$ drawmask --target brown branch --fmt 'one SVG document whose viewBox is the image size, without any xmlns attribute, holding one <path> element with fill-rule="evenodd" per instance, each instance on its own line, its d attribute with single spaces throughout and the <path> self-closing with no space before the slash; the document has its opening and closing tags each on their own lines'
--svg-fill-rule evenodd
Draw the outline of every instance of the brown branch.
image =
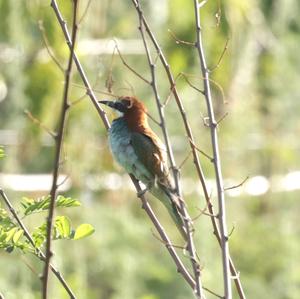
<svg viewBox="0 0 300 299">
<path fill-rule="evenodd" d="M 110 126 L 105 113 L 102 108 L 98 105 L 97 100 L 89 82 L 78 58 L 75 52 L 73 54 L 73 58 L 80 76 L 88 92 L 88 96 L 89 96 L 97 111 L 106 129 L 108 129 Z M 162 240 L 167 243 L 171 243 L 165 231 L 152 210 L 150 205 L 147 200 L 144 196 L 139 196 L 143 204 L 143 208 L 154 225 L 158 232 Z M 177 270 L 191 287 L 194 289 L 195 287 L 195 282 L 193 278 L 188 271 L 177 254 L 174 248 L 170 247 L 166 247 L 177 268 Z M 71 47 L 72 44 L 69 33 L 56 1 L 53 0 L 51 4 L 57 19 L 63 32 L 66 41 L 68 46 Z M 141 190 L 138 181 L 132 176 L 130 176 L 138 194 Z"/>
<path fill-rule="evenodd" d="M 64 73 L 64 69 L 60 62 L 58 60 L 55 56 L 51 49 L 45 30 L 42 19 L 38 21 L 38 26 L 40 31 L 42 34 L 43 42 L 49 55 L 54 62 L 63 73 Z"/>
<path fill-rule="evenodd" d="M 30 234 L 26 227 L 20 218 L 3 190 L 1 188 L 0 190 L 0 194 L 9 210 L 13 217 L 24 232 L 24 236 L 33 247 L 35 249 L 37 257 L 44 262 L 45 262 L 45 256 L 43 252 L 38 248 L 36 246 L 33 239 Z M 50 263 L 50 268 L 51 270 L 63 286 L 69 295 L 71 299 L 76 299 L 76 298 L 71 289 L 68 285 L 59 271 L 51 264 Z"/>
<path fill-rule="evenodd" d="M 89 96 L 101 119 L 106 129 L 108 129 L 110 125 L 109 124 L 107 117 L 104 111 L 98 103 L 93 89 L 91 85 L 88 80 L 86 75 L 77 56 L 75 50 L 73 53 L 73 59 L 75 63 L 80 76 L 82 80 L 88 96 Z M 52 0 L 51 3 L 51 7 L 52 7 L 58 22 L 61 28 L 66 42 L 68 47 L 71 49 L 72 47 L 72 42 L 68 29 L 60 11 L 58 7 L 57 2 L 56 0 Z M 112 95 L 108 93 L 101 91 L 96 91 L 103 94 Z M 81 86 L 73 83 L 72 85 L 76 86 L 81 87 Z"/>
<path fill-rule="evenodd" d="M 168 31 L 173 39 L 175 40 L 176 44 L 181 44 L 191 46 L 195 46 L 195 43 L 185 41 L 180 39 L 169 29 L 168 30 Z"/>
<path fill-rule="evenodd" d="M 238 188 L 244 185 L 244 184 L 249 178 L 249 176 L 247 176 L 242 182 L 236 185 L 229 187 L 224 188 L 224 191 L 228 191 L 229 190 Z"/>
<path fill-rule="evenodd" d="M 229 38 L 227 38 L 225 45 L 221 54 L 217 63 L 214 67 L 210 68 L 209 70 L 210 74 L 212 72 L 219 67 L 226 52 L 228 48 Z"/>
<path fill-rule="evenodd" d="M 202 90 L 201 90 L 191 83 L 186 74 L 182 73 L 180 73 L 184 78 L 190 87 L 194 89 L 200 93 L 204 95 L 204 91 Z"/>
<path fill-rule="evenodd" d="M 189 142 L 191 143 L 193 148 L 195 149 L 204 156 L 212 162 L 214 161 L 214 158 L 209 155 L 202 150 L 198 147 L 195 145 L 194 140 L 191 140 L 189 137 Z"/>
<path fill-rule="evenodd" d="M 192 153 L 191 149 L 187 155 L 179 165 L 178 168 L 180 170 L 190 157 Z"/>
<path fill-rule="evenodd" d="M 31 121 L 35 124 L 36 124 L 45 131 L 53 138 L 55 139 L 56 137 L 56 133 L 51 130 L 46 126 L 39 120 L 33 116 L 31 112 L 28 110 L 24 110 L 24 112 Z"/>
<path fill-rule="evenodd" d="M 159 45 L 143 14 L 142 16 L 143 22 L 147 33 L 152 43 L 156 50 L 159 55 L 160 60 L 167 74 L 170 85 L 172 88 L 175 99 L 183 121 L 187 135 L 192 142 L 193 140 L 193 136 L 191 128 L 186 116 L 186 114 L 180 97 L 178 92 L 176 88 L 174 78 L 170 66 L 167 61 Z M 205 199 L 208 205 L 209 212 L 211 215 L 215 215 L 213 207 L 210 203 L 210 196 L 207 188 L 206 179 L 203 172 L 196 149 L 193 147 L 190 141 L 191 150 L 192 148 L 195 167 L 204 192 Z M 220 233 L 217 222 L 215 217 L 211 217 L 211 222 L 213 227 L 214 233 L 220 245 Z M 236 286 L 240 299 L 245 299 L 245 297 L 241 283 L 240 279 L 238 277 L 235 281 Z M 236 276 L 237 272 L 233 263 L 230 258 L 230 268 L 232 276 Z M 207 2 L 204 1 L 200 3 Z"/>
<path fill-rule="evenodd" d="M 92 0 L 89 0 L 85 8 L 84 12 L 83 12 L 81 17 L 79 19 L 77 23 L 78 26 L 81 24 L 85 17 L 91 4 Z"/>
<path fill-rule="evenodd" d="M 217 126 L 228 116 L 228 112 L 226 112 L 226 114 L 225 112 L 219 120 L 217 120 Z"/>
<path fill-rule="evenodd" d="M 115 45 L 115 49 L 116 47 L 119 56 L 124 66 L 126 67 L 134 74 L 143 81 L 148 84 L 151 85 L 151 81 L 150 83 L 149 80 L 146 79 L 131 67 L 126 61 L 122 55 L 118 47 L 117 41 L 115 40 L 114 39 Z"/>
<path fill-rule="evenodd" d="M 197 78 L 198 79 L 204 80 L 205 79 L 204 77 L 200 77 L 196 75 L 192 74 L 181 73 L 182 75 L 185 79 L 189 86 L 191 87 L 202 94 L 205 95 L 205 91 L 201 90 L 191 83 L 189 79 L 188 80 L 188 76 Z M 206 79 L 208 80 L 216 86 L 219 90 L 222 96 L 222 100 L 224 104 L 227 104 L 227 102 L 224 91 L 222 87 L 219 83 L 214 80 L 210 78 Z"/>
<path fill-rule="evenodd" d="M 226 219 L 226 215 L 225 200 L 222 174 L 218 143 L 217 129 L 217 125 L 215 118 L 212 101 L 209 74 L 206 63 L 202 41 L 202 37 L 200 21 L 200 13 L 198 0 L 193 0 L 194 2 L 195 21 L 196 31 L 196 47 L 198 54 L 201 68 L 202 78 L 203 76 L 204 94 L 210 123 L 211 135 L 211 140 L 214 160 L 213 161 L 215 171 L 218 200 L 218 219 L 220 232 L 221 250 L 222 254 L 223 276 L 225 299 L 232 299 L 232 289 L 230 276 L 230 260 Z"/>
<path fill-rule="evenodd" d="M 62 105 L 59 122 L 57 135 L 55 140 L 56 142 L 55 153 L 55 157 L 53 169 L 52 185 L 50 193 L 50 199 L 49 210 L 47 220 L 46 248 L 45 257 L 45 263 L 42 280 L 43 282 L 43 299 L 47 299 L 48 297 L 49 266 L 51 258 L 53 254 L 51 250 L 51 244 L 53 221 L 55 206 L 56 194 L 57 196 L 59 170 L 60 166 L 63 143 L 65 128 L 69 106 L 69 101 L 68 99 L 69 95 L 71 75 L 72 71 L 74 49 L 77 35 L 77 20 L 78 0 L 73 0 L 73 13 L 72 36 L 72 45 L 70 51 L 67 69 L 66 68 L 65 75 L 65 81 L 63 94 Z"/>
<path fill-rule="evenodd" d="M 216 293 L 205 287 L 202 288 L 207 291 L 209 293 L 217 297 L 217 298 L 224 299 L 224 297 Z"/>
<path fill-rule="evenodd" d="M 75 83 L 71 83 L 71 85 L 76 87 L 79 88 L 87 90 L 85 95 L 91 96 L 88 94 L 92 94 L 92 98 L 97 102 L 98 101 L 94 93 L 97 93 L 113 97 L 119 97 L 119 95 L 118 95 L 104 91 L 91 87 L 91 85 L 87 86 L 83 86 L 79 84 Z M 106 117 L 105 112 L 102 110 L 103 115 Z M 74 60 L 77 61 L 79 64 L 79 61 L 78 60 Z M 82 68 L 81 65 L 80 67 Z M 101 108 L 100 105 L 99 107 Z M 83 72 L 83 69 L 82 70 Z M 100 115 L 100 112 L 99 113 Z"/>
<path fill-rule="evenodd" d="M 156 77 L 156 62 L 153 62 L 147 40 L 145 34 L 145 25 L 143 21 L 143 12 L 139 0 L 132 0 L 133 3 L 138 15 L 139 23 L 139 29 L 144 46 L 150 70 L 151 74 L 151 85 L 153 92 L 155 96 L 156 102 L 161 124 L 161 127 L 167 151 L 167 153 L 172 171 L 178 196 L 181 200 L 180 199 L 180 204 L 181 212 L 185 229 L 187 236 L 188 250 L 190 255 L 190 259 L 192 267 L 194 273 L 195 285 L 194 291 L 197 298 L 201 299 L 201 298 L 205 299 L 203 292 L 201 278 L 201 274 L 200 267 L 196 259 L 196 250 L 192 234 L 190 228 L 192 225 L 192 221 L 187 211 L 183 198 L 179 181 L 179 170 L 176 166 L 174 157 L 169 137 L 167 131 L 165 121 L 164 112 L 158 91 Z M 157 51 L 157 58 L 160 58 L 160 53 L 161 52 Z"/>
</svg>

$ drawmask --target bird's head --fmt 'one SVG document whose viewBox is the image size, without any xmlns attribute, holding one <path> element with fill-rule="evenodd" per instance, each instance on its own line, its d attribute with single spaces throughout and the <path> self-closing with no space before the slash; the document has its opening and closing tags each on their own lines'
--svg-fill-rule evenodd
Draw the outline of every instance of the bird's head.
<svg viewBox="0 0 300 299">
<path fill-rule="evenodd" d="M 115 100 L 109 101 L 111 100 L 103 100 L 98 102 L 105 105 L 115 110 L 122 117 L 124 117 L 128 124 L 132 129 L 137 126 L 146 126 L 148 125 L 147 120 L 147 110 L 145 106 L 141 101 L 134 97 L 128 96 L 124 96 L 120 97 Z"/>
</svg>

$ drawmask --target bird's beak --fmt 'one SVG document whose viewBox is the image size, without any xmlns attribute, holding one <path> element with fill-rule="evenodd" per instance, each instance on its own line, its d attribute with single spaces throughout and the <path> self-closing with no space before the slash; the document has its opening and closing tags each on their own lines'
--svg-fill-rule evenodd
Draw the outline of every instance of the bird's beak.
<svg viewBox="0 0 300 299">
<path fill-rule="evenodd" d="M 101 100 L 103 101 L 99 101 L 97 102 L 105 105 L 111 107 L 111 108 L 123 113 L 125 112 L 127 107 L 120 101 L 116 100 L 115 101 Z"/>
</svg>

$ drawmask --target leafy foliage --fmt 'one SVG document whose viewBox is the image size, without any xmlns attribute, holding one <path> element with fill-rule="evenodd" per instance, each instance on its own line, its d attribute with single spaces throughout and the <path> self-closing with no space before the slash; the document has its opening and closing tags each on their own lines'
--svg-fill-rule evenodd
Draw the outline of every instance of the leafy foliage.
<svg viewBox="0 0 300 299">
<path fill-rule="evenodd" d="M 4 249 L 8 252 L 12 252 L 16 248 L 20 249 L 24 252 L 28 252 L 35 253 L 37 248 L 41 249 L 47 238 L 47 223 L 45 222 L 33 230 L 31 235 L 35 246 L 32 246 L 28 240 L 24 237 L 24 233 L 8 214 L 5 209 L 1 208 L 0 211 L 0 249 Z M 53 240 L 65 239 L 76 240 L 89 236 L 95 231 L 92 225 L 88 224 L 80 224 L 76 230 L 72 228 L 71 220 L 66 216 L 56 216 L 54 219 L 52 235 Z M 37 199 L 23 197 L 21 204 L 22 208 L 22 213 L 24 217 L 37 213 L 44 212 L 49 208 L 50 200 L 50 196 L 44 196 Z M 77 207 L 81 205 L 79 201 L 70 197 L 65 197 L 61 195 L 56 197 L 55 207 Z"/>
<path fill-rule="evenodd" d="M 44 211 L 48 209 L 50 204 L 50 195 L 46 196 L 44 196 L 39 198 L 36 200 L 27 197 L 23 197 L 21 203 L 24 209 L 24 215 L 29 215 L 33 213 Z M 58 207 L 77 207 L 81 205 L 81 203 L 77 200 L 70 197 L 65 197 L 61 195 L 60 195 L 56 197 L 55 206 Z"/>
<path fill-rule="evenodd" d="M 18 248 L 22 250 L 30 249 L 30 247 L 28 243 L 23 237 L 24 231 L 18 227 L 8 215 L 7 211 L 3 210 L 5 209 L 0 208 L 0 249 L 4 249 L 8 252 L 13 252 L 14 248 Z"/>
</svg>

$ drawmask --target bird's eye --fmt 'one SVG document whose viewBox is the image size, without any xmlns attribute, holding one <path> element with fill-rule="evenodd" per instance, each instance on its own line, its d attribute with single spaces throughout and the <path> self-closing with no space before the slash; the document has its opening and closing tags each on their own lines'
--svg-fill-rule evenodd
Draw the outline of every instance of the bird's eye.
<svg viewBox="0 0 300 299">
<path fill-rule="evenodd" d="M 124 106 L 129 109 L 132 107 L 132 104 L 131 100 L 127 99 L 122 99 L 121 101 Z"/>
</svg>

